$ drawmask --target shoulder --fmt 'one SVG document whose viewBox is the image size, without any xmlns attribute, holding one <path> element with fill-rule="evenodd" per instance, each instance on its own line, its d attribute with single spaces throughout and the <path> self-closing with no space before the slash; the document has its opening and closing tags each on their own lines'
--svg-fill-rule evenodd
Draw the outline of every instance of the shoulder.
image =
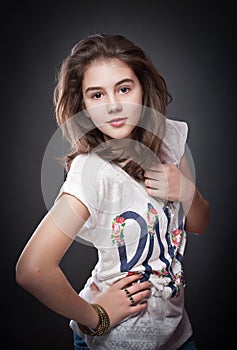
<svg viewBox="0 0 237 350">
<path fill-rule="evenodd" d="M 108 162 L 107 162 L 92 152 L 88 154 L 82 154 L 78 155 L 73 159 L 60 193 L 64 192 L 72 195 L 81 201 L 88 209 L 91 215 L 94 215 L 98 207 L 100 200 L 100 196 L 102 184 L 104 169 Z"/>
<path fill-rule="evenodd" d="M 78 155 L 72 160 L 69 171 L 67 172 L 70 173 L 74 171 L 79 170 L 84 164 L 87 160 L 87 159 L 91 157 L 91 154 L 80 154 Z"/>
<path fill-rule="evenodd" d="M 113 178 L 113 172 L 114 174 L 113 168 L 110 162 L 103 159 L 93 152 L 88 154 L 82 154 L 75 157 L 72 162 L 66 178 L 66 183 L 72 183 L 80 185 L 83 190 L 87 193 L 91 193 L 94 195 L 100 191 L 101 191 L 101 188 L 108 178 Z"/>
<path fill-rule="evenodd" d="M 179 164 L 182 157 L 184 153 L 188 135 L 188 125 L 186 122 L 167 118 L 166 121 L 166 125 L 165 134 L 162 141 L 162 148 L 161 153 L 162 161 L 169 163 L 174 163 Z"/>
<path fill-rule="evenodd" d="M 179 139 L 183 139 L 184 142 L 186 142 L 188 131 L 188 124 L 185 122 L 167 118 L 166 121 L 166 138 L 169 139 L 169 142 L 176 142 L 181 140 Z"/>
<path fill-rule="evenodd" d="M 72 177 L 75 173 L 78 177 L 79 174 L 85 177 L 89 176 L 89 178 L 97 176 L 99 171 L 108 167 L 109 163 L 103 159 L 92 152 L 93 153 L 83 154 L 77 155 L 72 161 L 70 168 L 68 172 L 67 177 Z"/>
</svg>

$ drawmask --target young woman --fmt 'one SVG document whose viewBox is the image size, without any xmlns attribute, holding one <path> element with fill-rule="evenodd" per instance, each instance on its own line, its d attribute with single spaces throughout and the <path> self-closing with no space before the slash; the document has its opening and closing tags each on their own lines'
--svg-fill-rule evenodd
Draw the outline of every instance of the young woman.
<svg viewBox="0 0 237 350">
<path fill-rule="evenodd" d="M 35 231 L 22 253 L 17 264 L 17 282 L 52 310 L 70 319 L 70 325 L 74 333 L 75 349 L 162 349 L 195 348 L 191 323 L 184 307 L 184 283 L 182 263 L 187 232 L 202 233 L 209 222 L 209 205 L 195 185 L 189 169 L 185 149 L 187 134 L 187 123 L 171 120 L 165 117 L 167 105 L 170 99 L 165 82 L 143 50 L 123 36 L 99 34 L 90 36 L 77 44 L 62 64 L 55 90 L 56 117 L 65 137 L 71 142 L 72 148 L 66 159 L 67 177 L 52 207 Z M 78 294 L 71 286 L 59 266 L 63 256 L 78 235 L 98 248 L 98 262 L 82 291 Z"/>
</svg>

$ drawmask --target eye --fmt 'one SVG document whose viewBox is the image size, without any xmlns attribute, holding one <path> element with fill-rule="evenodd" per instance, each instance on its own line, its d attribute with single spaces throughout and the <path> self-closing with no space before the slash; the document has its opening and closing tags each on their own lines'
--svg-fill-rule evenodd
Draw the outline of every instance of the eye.
<svg viewBox="0 0 237 350">
<path fill-rule="evenodd" d="M 97 92 L 91 96 L 93 97 L 91 98 L 96 99 L 100 99 L 102 97 L 102 93 L 101 92 Z"/>
<path fill-rule="evenodd" d="M 126 87 L 122 87 L 119 89 L 119 93 L 120 92 L 123 94 L 129 93 L 127 92 L 130 91 L 130 88 Z"/>
</svg>

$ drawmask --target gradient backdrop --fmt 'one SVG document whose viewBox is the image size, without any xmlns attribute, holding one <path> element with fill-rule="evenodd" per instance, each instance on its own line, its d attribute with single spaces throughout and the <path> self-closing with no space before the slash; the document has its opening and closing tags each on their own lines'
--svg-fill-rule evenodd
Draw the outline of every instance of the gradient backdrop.
<svg viewBox="0 0 237 350">
<path fill-rule="evenodd" d="M 236 74 L 234 50 L 236 45 L 234 9 L 231 1 L 211 5 L 206 1 L 132 1 L 116 2 L 99 0 L 82 3 L 78 1 L 44 5 L 39 2 L 32 4 L 6 5 L 2 7 L 2 16 L 7 22 L 2 28 L 1 53 L 2 103 L 1 163 L 2 187 L 2 239 L 1 286 L 2 349 L 47 350 L 73 350 L 68 320 L 50 311 L 15 283 L 15 262 L 34 229 L 46 212 L 41 190 L 41 164 L 45 149 L 56 128 L 52 100 L 56 72 L 61 62 L 76 42 L 90 34 L 101 32 L 124 35 L 144 48 L 166 80 L 174 100 L 170 106 L 168 115 L 172 118 L 187 121 L 189 128 L 188 144 L 195 163 L 197 183 L 201 191 L 211 204 L 211 220 L 208 228 L 202 237 L 189 236 L 185 259 L 185 274 L 187 282 L 186 305 L 194 327 L 198 349 L 232 349 L 237 342 L 235 322 L 236 282 L 234 266 L 236 259 L 236 215 L 235 208 L 236 180 L 234 164 L 236 157 L 236 95 Z M 76 243 L 69 250 L 62 262 L 62 267 L 75 288 L 81 288 L 96 260 L 95 249 Z"/>
</svg>

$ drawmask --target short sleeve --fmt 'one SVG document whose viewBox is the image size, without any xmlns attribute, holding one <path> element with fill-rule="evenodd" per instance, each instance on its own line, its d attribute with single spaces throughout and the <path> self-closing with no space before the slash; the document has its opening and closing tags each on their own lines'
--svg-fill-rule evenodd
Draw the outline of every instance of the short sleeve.
<svg viewBox="0 0 237 350">
<path fill-rule="evenodd" d="M 166 124 L 166 130 L 165 135 L 162 141 L 161 158 L 161 162 L 169 164 L 179 164 L 184 154 L 188 133 L 188 126 L 186 122 L 169 119 L 167 117 Z"/>
<path fill-rule="evenodd" d="M 91 227 L 96 225 L 96 221 L 97 195 L 97 190 L 95 181 L 90 181 L 90 174 L 94 174 L 96 166 L 93 161 L 89 161 L 89 155 L 77 155 L 73 160 L 70 168 L 67 174 L 66 180 L 64 182 L 55 201 L 64 193 L 72 195 L 81 201 L 87 208 L 90 214 L 90 217 L 86 225 Z"/>
</svg>

